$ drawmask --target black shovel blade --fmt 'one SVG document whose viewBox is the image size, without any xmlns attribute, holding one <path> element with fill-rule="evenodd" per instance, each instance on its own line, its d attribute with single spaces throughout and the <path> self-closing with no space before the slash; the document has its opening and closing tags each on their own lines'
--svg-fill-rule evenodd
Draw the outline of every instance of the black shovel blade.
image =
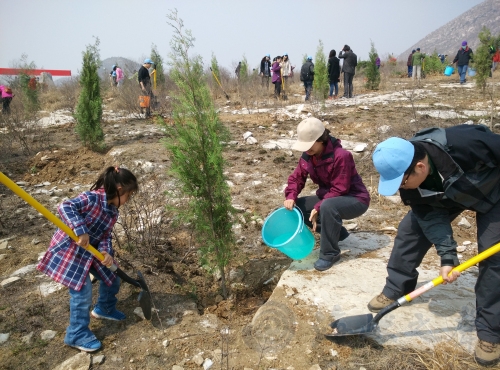
<svg viewBox="0 0 500 370">
<path fill-rule="evenodd" d="M 377 323 L 373 321 L 373 314 L 362 314 L 364 315 L 359 315 L 347 317 L 336 320 L 329 325 L 333 328 L 332 333 L 324 335 L 328 338 L 333 337 L 353 335 L 357 335 L 372 332 L 377 325 Z"/>
<path fill-rule="evenodd" d="M 138 278 L 137 281 L 141 286 L 142 290 L 139 294 L 138 298 L 139 304 L 143 312 L 144 316 L 147 320 L 151 320 L 152 316 L 152 304 L 151 297 L 148 286 L 147 285 L 141 272 L 139 270 L 137 273 Z"/>
</svg>

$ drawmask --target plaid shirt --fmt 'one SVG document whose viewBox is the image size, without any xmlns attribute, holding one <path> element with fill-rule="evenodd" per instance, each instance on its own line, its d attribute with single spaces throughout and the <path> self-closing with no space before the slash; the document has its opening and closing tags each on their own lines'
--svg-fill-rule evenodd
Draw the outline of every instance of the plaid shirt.
<svg viewBox="0 0 500 370">
<path fill-rule="evenodd" d="M 81 193 L 78 197 L 63 202 L 58 206 L 58 211 L 63 221 L 74 231 L 76 235 L 89 234 L 90 244 L 97 248 L 100 252 L 106 252 L 112 256 L 114 255 L 111 239 L 111 231 L 118 217 L 118 209 L 113 205 L 108 204 L 104 189 Z M 116 277 L 114 273 L 104 266 L 89 252 L 78 246 L 76 242 L 59 229 L 57 229 L 51 241 L 49 248 L 37 266 L 38 270 L 46 274 L 54 280 L 74 290 L 79 291 L 83 285 L 92 265 L 102 278 L 106 285 L 110 286 Z"/>
</svg>

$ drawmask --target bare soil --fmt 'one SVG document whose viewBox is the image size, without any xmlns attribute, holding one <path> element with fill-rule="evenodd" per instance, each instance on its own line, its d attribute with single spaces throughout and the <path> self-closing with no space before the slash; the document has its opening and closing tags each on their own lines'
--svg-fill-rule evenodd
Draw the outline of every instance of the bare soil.
<svg viewBox="0 0 500 370">
<path fill-rule="evenodd" d="M 254 315 L 272 293 L 282 273 L 291 263 L 290 259 L 261 243 L 259 222 L 283 202 L 283 186 L 298 161 L 300 153 L 262 148 L 264 142 L 290 136 L 301 119 L 282 120 L 274 113 L 231 114 L 245 107 L 241 102 L 228 103 L 218 99 L 217 104 L 230 108 L 221 110 L 220 117 L 239 145 L 228 145 L 225 153 L 227 177 L 234 185 L 231 189 L 233 201 L 244 209 L 236 221 L 241 227 L 236 229 L 238 242 L 231 268 L 232 287 L 229 300 L 222 299 L 218 280 L 200 266 L 188 225 L 174 226 L 168 219 L 160 224 L 162 243 L 153 255 L 143 255 L 115 242 L 118 260 L 126 272 L 144 271 L 157 310 L 151 322 L 140 320 L 133 312 L 137 305 L 138 290 L 124 283 L 118 295 L 118 306 L 128 317 L 120 323 L 91 319 L 91 329 L 104 344 L 98 353 L 106 356 L 104 363 L 93 365 L 93 369 L 170 369 L 176 364 L 188 369 L 202 368 L 193 362 L 193 357 L 201 352 L 216 363 L 213 368 L 307 369 L 318 363 L 322 369 L 351 369 L 431 368 L 434 354 L 420 354 L 410 349 L 383 348 L 364 338 L 350 338 L 333 343 L 323 338 L 332 319 L 299 302 L 293 307 L 271 307 L 275 314 L 267 316 L 264 310 L 257 319 Z M 160 124 L 154 119 L 103 123 L 107 148 L 102 154 L 81 148 L 74 131 L 74 124 L 47 127 L 52 147 L 30 156 L 1 153 L 0 169 L 13 180 L 27 182 L 26 189 L 53 212 L 63 197 L 72 197 L 87 189 L 106 166 L 121 164 L 138 173 L 145 184 L 156 176 L 172 187 L 168 174 L 168 157 L 161 142 L 163 135 Z M 450 83 L 449 79 L 436 77 L 423 80 L 424 89 L 434 92 L 417 99 L 409 98 L 405 101 L 389 101 L 385 104 L 343 106 L 339 105 L 306 105 L 304 109 L 314 112 L 318 110 L 334 136 L 344 140 L 369 143 L 367 151 L 355 155 L 358 170 L 372 195 L 371 212 L 355 220 L 357 226 L 354 231 L 390 232 L 382 229 L 396 226 L 408 208 L 376 195 L 378 178 L 371 163 L 371 153 L 375 144 L 390 136 L 409 136 L 421 128 L 433 126 L 446 127 L 462 123 L 468 119 L 440 119 L 414 113 L 420 109 L 452 109 L 433 106 L 437 103 L 450 105 L 454 110 L 474 109 L 490 100 L 473 89 L 440 87 L 439 83 Z M 0 369 L 51 369 L 79 351 L 62 345 L 68 321 L 69 305 L 67 289 L 61 289 L 43 298 L 39 286 L 49 280 L 33 270 L 16 283 L 0 289 L 0 333 L 11 333 L 8 341 L 0 346 Z M 38 255 L 46 250 L 54 230 L 53 226 L 5 187 L 0 186 L 0 239 L 8 239 L 9 248 L 0 251 L 0 281 L 21 267 L 37 263 Z M 289 102 L 276 102 L 267 96 L 259 99 L 259 107 L 277 108 L 300 101 L 301 86 L 291 85 Z M 475 218 L 472 212 L 463 213 L 473 227 L 466 229 L 453 225 L 457 242 L 475 241 Z M 276 337 L 263 344 L 251 320 L 262 320 L 263 324 L 281 328 Z M 373 93 L 378 95 L 405 90 L 410 97 L 411 85 L 407 79 L 385 79 L 385 90 Z M 40 333 L 48 329 L 58 331 L 54 340 L 40 340 Z M 243 133 L 251 131 L 259 144 L 249 145 L 244 142 Z M 462 357 L 464 369 L 476 366 L 469 354 Z M 435 253 L 431 251 L 423 263 L 437 266 Z M 56 194 L 35 193 L 37 189 L 49 189 L 58 186 Z M 144 171 L 144 162 L 152 162 L 155 171 Z M 33 340 L 27 344 L 21 338 L 32 332 Z M 302 194 L 309 194 L 314 188 L 309 182 Z M 433 108 L 415 108 L 415 104 L 430 104 Z M 468 249 L 462 259 L 472 256 L 475 251 Z M 310 322 L 315 326 L 315 335 L 311 335 Z M 34 187 L 45 182 L 51 185 Z M 283 321 L 275 324 L 276 316 Z M 360 86 L 357 93 L 365 93 Z"/>
</svg>

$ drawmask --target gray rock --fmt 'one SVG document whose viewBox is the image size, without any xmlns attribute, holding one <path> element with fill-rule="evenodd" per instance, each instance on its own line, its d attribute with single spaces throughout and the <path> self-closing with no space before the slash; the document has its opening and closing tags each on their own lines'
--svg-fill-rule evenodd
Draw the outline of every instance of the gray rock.
<svg viewBox="0 0 500 370">
<path fill-rule="evenodd" d="M 141 307 L 135 307 L 137 308 L 133 310 L 135 311 L 133 311 L 135 315 L 139 318 L 143 320 L 145 320 L 145 317 Z"/>
<path fill-rule="evenodd" d="M 4 343 L 9 339 L 10 335 L 10 333 L 0 333 L 0 344 Z"/>
<path fill-rule="evenodd" d="M 163 347 L 168 347 L 168 346 L 170 343 L 171 342 L 167 339 L 165 339 L 162 343 Z"/>
<path fill-rule="evenodd" d="M 51 340 L 56 336 L 57 332 L 52 330 L 44 330 L 40 335 L 42 340 Z"/>
<path fill-rule="evenodd" d="M 248 131 L 244 133 L 243 136 L 244 140 L 246 140 L 253 135 L 252 134 L 250 131 Z"/>
<path fill-rule="evenodd" d="M 258 143 L 258 140 L 252 136 L 251 136 L 247 138 L 246 141 L 249 144 L 253 144 L 251 145 Z"/>
<path fill-rule="evenodd" d="M 24 186 L 28 185 L 28 183 L 24 181 L 19 181 L 15 183 L 20 186 Z"/>
<path fill-rule="evenodd" d="M 30 344 L 31 344 L 34 333 L 33 331 L 28 334 L 22 337 L 21 340 L 24 343 L 29 345 Z"/>
<path fill-rule="evenodd" d="M 0 244 L 0 250 L 4 250 L 7 249 L 8 242 L 6 241 L 8 240 L 3 240 L 5 241 L 1 241 Z"/>
<path fill-rule="evenodd" d="M 356 229 L 357 225 L 356 223 L 350 223 L 343 226 L 345 227 L 345 228 L 350 231 Z"/>
<path fill-rule="evenodd" d="M 21 279 L 20 277 L 16 276 L 3 280 L 0 284 L 0 286 L 5 287 L 6 287 L 17 281 Z"/>
<path fill-rule="evenodd" d="M 457 252 L 464 252 L 466 250 L 466 246 L 459 246 L 456 248 Z"/>
<path fill-rule="evenodd" d="M 29 273 L 35 271 L 36 267 L 36 264 L 31 264 L 26 266 L 25 266 L 17 270 L 10 275 L 11 277 L 16 276 L 24 275 Z"/>
<path fill-rule="evenodd" d="M 36 238 L 34 238 L 31 243 L 34 245 L 36 245 L 40 243 L 40 240 Z"/>
<path fill-rule="evenodd" d="M 105 356 L 103 355 L 99 355 L 97 356 L 93 356 L 92 359 L 92 365 L 98 365 L 103 363 L 105 359 Z"/>
<path fill-rule="evenodd" d="M 90 355 L 84 352 L 81 352 L 76 355 L 68 359 L 51 370 L 88 370 L 91 365 L 91 359 Z"/>
</svg>

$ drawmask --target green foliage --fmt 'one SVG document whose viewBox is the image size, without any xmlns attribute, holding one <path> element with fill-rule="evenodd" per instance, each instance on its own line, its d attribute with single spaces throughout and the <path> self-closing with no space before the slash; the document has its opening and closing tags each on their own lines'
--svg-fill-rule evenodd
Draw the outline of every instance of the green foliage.
<svg viewBox="0 0 500 370">
<path fill-rule="evenodd" d="M 24 53 L 21 58 L 21 62 L 19 67 L 22 71 L 19 75 L 19 80 L 20 86 L 22 93 L 22 101 L 25 115 L 30 116 L 39 110 L 40 106 L 39 101 L 39 89 L 37 84 L 34 79 L 34 74 L 31 72 L 37 67 L 33 61 L 28 63 L 27 58 L 29 57 Z"/>
<path fill-rule="evenodd" d="M 219 81 L 220 81 L 220 73 L 218 65 L 218 62 L 214 53 L 212 53 L 211 64 L 211 68 L 213 72 Z"/>
<path fill-rule="evenodd" d="M 368 66 L 370 62 L 369 60 L 367 61 L 365 61 L 359 60 L 357 64 L 356 68 L 358 71 L 364 69 L 366 69 Z"/>
<path fill-rule="evenodd" d="M 151 54 L 151 58 L 154 63 L 154 67 L 156 72 L 156 82 L 158 87 L 164 87 L 166 82 L 164 70 L 163 65 L 163 59 L 157 50 L 157 46 L 154 44 L 152 44 Z"/>
<path fill-rule="evenodd" d="M 241 62 L 240 74 L 239 81 L 240 84 L 246 84 L 249 80 L 249 68 L 247 59 L 245 55 L 243 55 L 243 58 Z"/>
<path fill-rule="evenodd" d="M 229 264 L 234 240 L 231 215 L 232 211 L 230 191 L 224 176 L 223 141 L 229 140 L 229 133 L 218 117 L 204 73 L 203 63 L 200 56 L 189 57 L 189 51 L 193 46 L 194 38 L 189 30 L 185 30 L 183 22 L 174 10 L 168 15 L 169 25 L 174 29 L 171 45 L 172 51 L 170 55 L 171 76 L 179 91 L 173 96 L 172 111 L 174 125 L 165 125 L 167 136 L 165 144 L 171 159 L 170 173 L 179 181 L 179 190 L 189 203 L 181 212 L 182 219 L 194 226 L 194 234 L 200 246 L 201 263 L 220 270 L 222 294 L 227 298 L 225 267 Z"/>
<path fill-rule="evenodd" d="M 76 131 L 80 138 L 84 146 L 93 150 L 100 150 L 104 145 L 104 136 L 101 125 L 102 111 L 102 100 L 100 92 L 100 80 L 98 74 L 98 70 L 101 63 L 98 48 L 100 41 L 96 37 L 94 45 L 87 45 L 86 50 L 83 54 L 83 64 L 79 82 L 81 87 L 81 91 L 79 97 L 74 116 L 77 122 Z"/>
<path fill-rule="evenodd" d="M 376 59 L 378 56 L 376 49 L 375 49 L 373 41 L 371 41 L 371 49 L 369 53 L 369 60 L 365 71 L 366 81 L 365 87 L 370 90 L 374 90 L 378 89 L 381 79 L 379 70 L 376 64 Z"/>
<path fill-rule="evenodd" d="M 432 55 L 426 55 L 426 56 L 423 60 L 423 66 L 422 68 L 426 75 L 441 75 L 443 74 L 446 67 L 444 63 L 443 64 L 435 51 Z"/>
<path fill-rule="evenodd" d="M 316 95 L 321 99 L 326 99 L 328 95 L 329 91 L 329 85 L 327 65 L 327 60 L 324 52 L 324 48 L 323 44 L 320 39 L 315 56 L 314 67 L 314 73 L 313 90 Z"/>
<path fill-rule="evenodd" d="M 484 92 L 486 87 L 487 78 L 488 78 L 491 71 L 491 62 L 490 45 L 495 42 L 493 38 L 489 29 L 483 26 L 481 31 L 478 36 L 480 41 L 480 44 L 473 56 L 474 63 L 473 65 L 476 70 L 476 86 Z"/>
</svg>

